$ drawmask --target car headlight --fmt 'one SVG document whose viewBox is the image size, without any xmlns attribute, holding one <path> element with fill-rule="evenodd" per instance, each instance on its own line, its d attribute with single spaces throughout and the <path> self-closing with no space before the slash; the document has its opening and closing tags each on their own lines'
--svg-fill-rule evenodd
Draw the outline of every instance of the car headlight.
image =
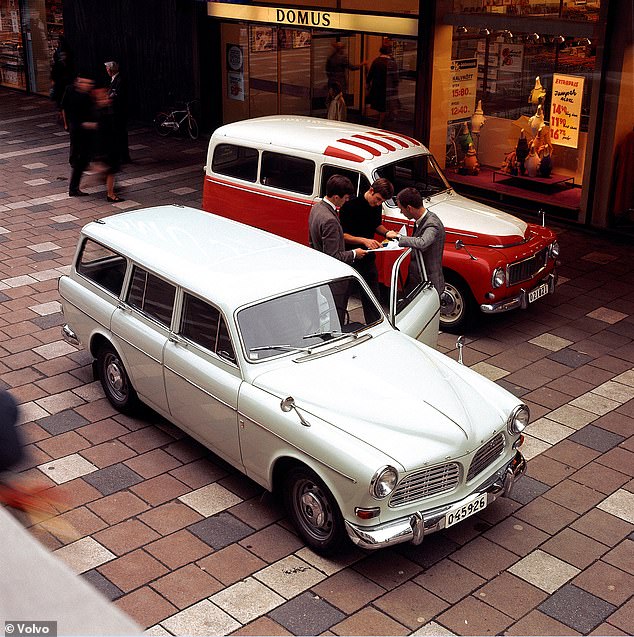
<svg viewBox="0 0 634 637">
<path fill-rule="evenodd" d="M 560 249 L 559 245 L 557 241 L 554 241 L 550 246 L 550 254 L 551 258 L 556 259 L 558 258 L 560 253 Z"/>
<path fill-rule="evenodd" d="M 398 481 L 398 472 L 394 467 L 386 466 L 377 471 L 372 478 L 370 485 L 370 494 L 377 499 L 382 499 L 392 493 Z"/>
<path fill-rule="evenodd" d="M 507 421 L 507 430 L 513 435 L 521 433 L 528 425 L 530 417 L 530 413 L 529 409 L 526 405 L 522 404 L 513 409 Z"/>
<path fill-rule="evenodd" d="M 494 288 L 498 288 L 504 285 L 506 281 L 506 278 L 504 268 L 498 266 L 493 272 L 491 281 Z"/>
</svg>

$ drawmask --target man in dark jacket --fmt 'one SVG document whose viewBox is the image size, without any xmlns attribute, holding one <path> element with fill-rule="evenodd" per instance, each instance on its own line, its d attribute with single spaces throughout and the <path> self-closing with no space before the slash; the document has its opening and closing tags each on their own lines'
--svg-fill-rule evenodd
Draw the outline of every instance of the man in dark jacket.
<svg viewBox="0 0 634 637">
<path fill-rule="evenodd" d="M 8 470 L 15 465 L 21 460 L 23 453 L 16 427 L 17 417 L 18 412 L 16 403 L 12 396 L 4 390 L 0 390 L 0 473 Z"/>
<path fill-rule="evenodd" d="M 128 102 L 127 85 L 121 75 L 119 68 L 119 64 L 115 61 L 109 61 L 105 63 L 106 70 L 110 78 L 110 85 L 108 88 L 108 95 L 111 100 L 114 118 L 114 124 L 115 144 L 119 160 L 123 163 L 128 163 L 131 161 L 129 153 L 128 130 Z"/>
<path fill-rule="evenodd" d="M 80 182 L 83 172 L 91 161 L 94 133 L 96 129 L 96 123 L 94 122 L 93 103 L 91 92 L 94 86 L 94 81 L 85 73 L 79 73 L 73 84 L 66 89 L 61 104 L 65 130 L 70 133 L 70 147 L 69 162 L 72 168 L 69 186 L 69 196 L 84 196 L 88 194 L 80 190 Z"/>
</svg>

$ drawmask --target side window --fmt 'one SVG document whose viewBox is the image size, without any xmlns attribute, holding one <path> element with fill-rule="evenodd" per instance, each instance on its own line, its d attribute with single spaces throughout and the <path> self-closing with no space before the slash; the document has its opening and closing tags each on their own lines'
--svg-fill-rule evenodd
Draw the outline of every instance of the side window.
<svg viewBox="0 0 634 637">
<path fill-rule="evenodd" d="M 174 286 L 137 266 L 134 266 L 127 301 L 131 306 L 139 310 L 168 327 L 170 326 L 174 306 L 175 290 Z"/>
<path fill-rule="evenodd" d="M 234 352 L 226 324 L 219 311 L 213 306 L 185 292 L 184 297 L 180 332 L 184 337 L 227 360 L 235 362 Z"/>
<path fill-rule="evenodd" d="M 77 263 L 77 271 L 84 276 L 112 293 L 118 297 L 120 295 L 126 270 L 126 258 L 90 239 L 85 239 Z"/>
<path fill-rule="evenodd" d="M 326 185 L 328 180 L 332 175 L 337 174 L 344 175 L 350 179 L 355 189 L 355 196 L 365 193 L 368 189 L 370 184 L 367 178 L 359 172 L 331 165 L 323 165 L 320 186 L 319 195 L 323 198 L 326 194 Z"/>
<path fill-rule="evenodd" d="M 264 151 L 262 157 L 261 175 L 260 177 L 261 183 L 273 187 L 308 195 L 313 193 L 315 170 L 315 163 L 310 160 L 272 152 Z"/>
<path fill-rule="evenodd" d="M 215 147 L 212 162 L 212 170 L 216 173 L 241 179 L 246 181 L 255 182 L 257 178 L 258 162 L 258 150 L 231 144 L 220 144 Z"/>
</svg>

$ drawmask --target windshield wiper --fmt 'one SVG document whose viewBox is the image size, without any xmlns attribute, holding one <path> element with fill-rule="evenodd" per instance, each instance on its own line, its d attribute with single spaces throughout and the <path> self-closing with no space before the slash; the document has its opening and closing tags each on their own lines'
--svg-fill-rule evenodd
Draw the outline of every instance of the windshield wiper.
<svg viewBox="0 0 634 637">
<path fill-rule="evenodd" d="M 312 351 L 312 348 L 293 346 L 289 344 L 277 344 L 273 345 L 258 346 L 249 348 L 249 352 L 265 351 L 272 350 L 296 351 L 300 351 L 307 352 L 309 355 Z"/>
<path fill-rule="evenodd" d="M 351 336 L 356 339 L 359 335 L 355 332 L 344 332 L 336 330 L 327 330 L 308 334 L 303 336 L 303 339 L 315 338 L 319 337 L 325 340 L 347 336 Z"/>
</svg>

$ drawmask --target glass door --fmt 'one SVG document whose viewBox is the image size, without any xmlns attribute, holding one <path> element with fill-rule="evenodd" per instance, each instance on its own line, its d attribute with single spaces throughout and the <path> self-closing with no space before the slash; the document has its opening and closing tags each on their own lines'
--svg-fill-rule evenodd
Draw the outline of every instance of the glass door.
<svg viewBox="0 0 634 637">
<path fill-rule="evenodd" d="M 23 30 L 20 9 L 18 0 L 0 0 L 0 84 L 14 88 L 27 89 L 23 40 L 22 35 Z"/>
<path fill-rule="evenodd" d="M 279 114 L 311 115 L 311 50 L 312 36 L 310 30 L 285 29 L 279 29 L 279 51 L 280 91 Z"/>
</svg>

